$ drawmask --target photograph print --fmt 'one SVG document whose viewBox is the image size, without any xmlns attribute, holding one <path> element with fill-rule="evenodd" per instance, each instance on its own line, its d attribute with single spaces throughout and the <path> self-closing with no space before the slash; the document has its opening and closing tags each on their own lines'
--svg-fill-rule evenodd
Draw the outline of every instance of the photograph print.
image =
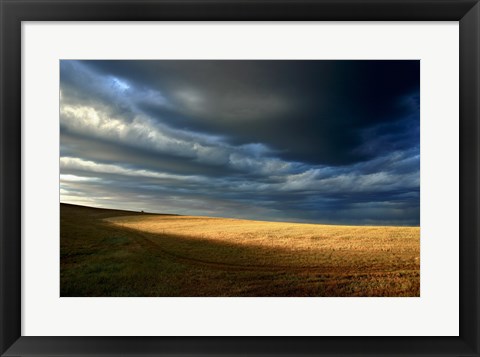
<svg viewBox="0 0 480 357">
<path fill-rule="evenodd" d="M 60 60 L 60 297 L 420 297 L 420 60 Z"/>
</svg>

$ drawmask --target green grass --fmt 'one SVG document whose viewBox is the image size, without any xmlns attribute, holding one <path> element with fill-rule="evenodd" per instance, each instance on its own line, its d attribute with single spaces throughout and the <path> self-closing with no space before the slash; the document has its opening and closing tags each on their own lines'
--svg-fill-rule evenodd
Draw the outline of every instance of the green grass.
<svg viewBox="0 0 480 357">
<path fill-rule="evenodd" d="M 154 222 L 171 219 L 169 216 L 114 210 L 107 210 L 73 205 L 61 204 L 61 296 L 267 296 L 419 296 L 419 264 L 413 256 L 418 252 L 388 242 L 388 250 L 375 247 L 358 250 L 348 249 L 352 244 L 348 242 L 339 249 L 325 247 L 325 241 L 308 239 L 307 244 L 296 250 L 294 239 L 291 246 L 252 244 L 243 236 L 241 240 L 229 239 L 217 239 L 191 234 L 174 234 L 170 231 L 133 228 L 128 222 Z M 392 234 L 384 240 L 390 242 Z"/>
</svg>

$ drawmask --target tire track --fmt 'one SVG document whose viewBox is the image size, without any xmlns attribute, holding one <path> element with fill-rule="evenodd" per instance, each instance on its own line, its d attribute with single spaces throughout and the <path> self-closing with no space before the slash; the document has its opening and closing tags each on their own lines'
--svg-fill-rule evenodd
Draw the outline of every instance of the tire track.
<svg viewBox="0 0 480 357">
<path fill-rule="evenodd" d="M 123 229 L 131 231 L 136 242 L 149 251 L 155 253 L 157 256 L 162 255 L 186 264 L 218 270 L 231 271 L 256 272 L 281 272 L 286 273 L 290 272 L 294 273 L 305 272 L 324 275 L 347 276 L 361 277 L 388 275 L 394 274 L 400 272 L 415 275 L 420 271 L 414 269 L 407 269 L 387 271 L 381 269 L 369 268 L 367 272 L 358 273 L 358 269 L 348 269 L 342 268 L 341 272 L 332 267 L 310 266 L 274 265 L 248 264 L 249 265 L 211 261 L 187 256 L 176 253 L 162 247 L 159 243 L 152 240 L 148 234 L 143 233 L 139 230 L 128 227 L 122 227 Z M 160 238 L 161 234 L 154 235 Z M 166 237 L 171 239 L 171 235 Z M 113 223 L 108 222 L 109 225 Z"/>
</svg>

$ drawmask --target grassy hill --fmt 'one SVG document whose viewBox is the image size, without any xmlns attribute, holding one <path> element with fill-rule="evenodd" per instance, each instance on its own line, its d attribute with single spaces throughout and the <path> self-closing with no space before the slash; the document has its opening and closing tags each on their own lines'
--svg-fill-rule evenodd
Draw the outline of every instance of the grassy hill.
<svg viewBox="0 0 480 357">
<path fill-rule="evenodd" d="M 419 296 L 420 276 L 419 252 L 420 248 L 420 227 L 343 226 L 268 222 L 219 218 L 152 214 L 61 204 L 61 296 Z"/>
</svg>

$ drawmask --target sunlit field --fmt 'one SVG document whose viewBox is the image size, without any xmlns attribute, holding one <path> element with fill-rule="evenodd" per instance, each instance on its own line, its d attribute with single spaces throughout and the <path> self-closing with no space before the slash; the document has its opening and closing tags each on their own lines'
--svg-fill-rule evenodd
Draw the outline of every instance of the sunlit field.
<svg viewBox="0 0 480 357">
<path fill-rule="evenodd" d="M 126 211 L 108 210 L 61 204 L 61 296 L 320 296 L 420 296 L 420 227 L 348 226 L 342 226 L 258 221 L 190 216 L 158 215 Z"/>
</svg>

